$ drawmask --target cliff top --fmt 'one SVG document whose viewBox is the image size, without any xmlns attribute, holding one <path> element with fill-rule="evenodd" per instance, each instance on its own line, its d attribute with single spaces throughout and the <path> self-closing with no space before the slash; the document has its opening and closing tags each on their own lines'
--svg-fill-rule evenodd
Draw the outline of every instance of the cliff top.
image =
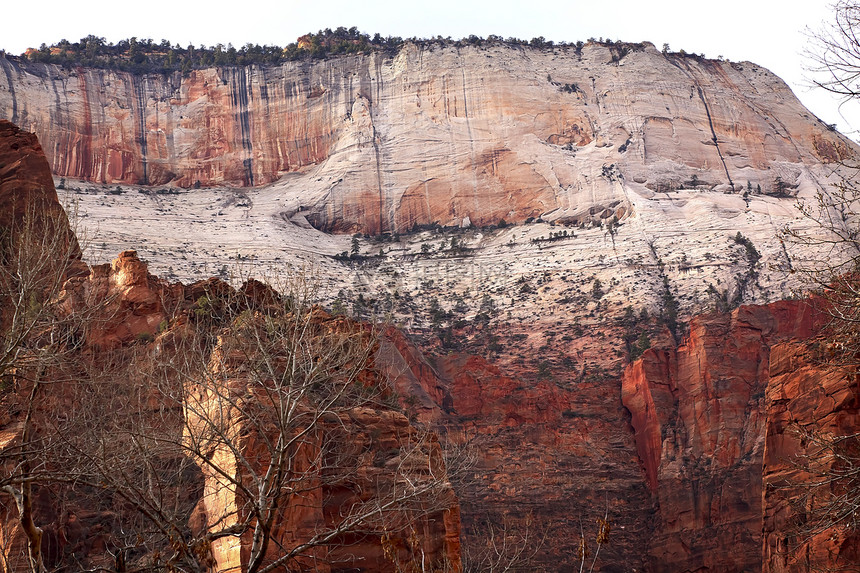
<svg viewBox="0 0 860 573">
<path fill-rule="evenodd" d="M 247 44 L 240 48 L 222 44 L 195 47 L 191 44 L 184 48 L 165 39 L 157 43 L 151 39 L 139 39 L 134 37 L 114 43 L 107 42 L 105 38 L 91 35 L 74 42 L 63 39 L 56 43 L 28 49 L 20 58 L 39 63 L 50 63 L 70 68 L 80 66 L 94 68 L 126 71 L 138 74 L 175 72 L 224 66 L 275 65 L 290 61 L 325 58 L 351 54 L 378 52 L 395 52 L 407 43 L 431 47 L 495 46 L 504 45 L 540 50 L 569 49 L 579 52 L 586 44 L 599 44 L 611 48 L 618 61 L 632 51 L 640 51 L 653 44 L 646 42 L 633 43 L 591 38 L 586 42 L 554 42 L 539 36 L 530 40 L 492 35 L 485 38 L 474 35 L 455 40 L 450 37 L 418 38 L 384 37 L 377 33 L 372 36 L 352 28 L 340 27 L 334 30 L 326 29 L 304 35 L 283 47 L 253 44 Z M 672 54 L 702 59 L 704 55 L 689 54 L 682 50 Z M 669 54 L 668 46 L 664 46 L 664 53 Z"/>
</svg>

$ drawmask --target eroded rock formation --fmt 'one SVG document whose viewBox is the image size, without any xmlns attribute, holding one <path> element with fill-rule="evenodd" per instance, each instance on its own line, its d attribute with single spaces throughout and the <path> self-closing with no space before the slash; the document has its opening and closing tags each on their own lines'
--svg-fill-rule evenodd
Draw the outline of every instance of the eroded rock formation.
<svg viewBox="0 0 860 573">
<path fill-rule="evenodd" d="M 730 315 L 705 315 L 692 319 L 689 338 L 677 349 L 647 351 L 641 359 L 626 369 L 622 382 L 623 403 L 631 413 L 637 448 L 649 488 L 657 504 L 657 522 L 648 547 L 649 571 L 707 570 L 712 571 L 760 570 L 762 566 L 762 516 L 780 495 L 763 488 L 762 463 L 765 459 L 765 474 L 779 472 L 770 466 L 785 452 L 779 437 L 768 438 L 769 450 L 765 448 L 765 434 L 784 427 L 784 401 L 806 409 L 808 424 L 820 415 L 840 417 L 841 404 L 832 402 L 820 403 L 808 390 L 786 384 L 791 375 L 782 341 L 809 338 L 816 330 L 816 315 L 808 301 L 786 301 L 758 307 L 741 307 Z M 768 543 L 782 534 L 783 522 L 766 517 L 764 526 Z M 798 379 L 812 382 L 801 374 Z M 767 476 L 765 484 L 776 478 Z"/>
<path fill-rule="evenodd" d="M 727 62 L 660 52 L 649 43 L 618 46 L 590 43 L 581 48 L 542 49 L 502 45 L 488 47 L 422 46 L 407 44 L 395 55 L 377 53 L 271 67 L 224 68 L 139 77 L 127 73 L 33 64 L 24 59 L 0 58 L 0 115 L 38 133 L 56 175 L 99 181 L 181 185 L 263 185 L 291 173 L 284 190 L 300 195 L 291 207 L 319 228 L 338 231 L 403 232 L 419 224 L 492 224 L 541 216 L 562 220 L 601 218 L 627 213 L 626 189 L 646 193 L 687 187 L 742 192 L 749 182 L 767 193 L 814 183 L 818 165 L 853 155 L 855 146 L 812 116 L 779 78 L 755 64 Z"/>
</svg>

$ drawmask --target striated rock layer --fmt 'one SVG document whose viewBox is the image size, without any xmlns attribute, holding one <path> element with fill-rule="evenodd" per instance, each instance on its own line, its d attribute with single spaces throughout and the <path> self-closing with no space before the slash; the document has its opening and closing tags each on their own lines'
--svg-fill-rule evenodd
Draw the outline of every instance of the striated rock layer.
<svg viewBox="0 0 860 573">
<path fill-rule="evenodd" d="M 272 182 L 289 173 L 282 190 L 296 199 L 292 208 L 319 228 L 338 231 L 403 232 L 418 224 L 486 224 L 537 217 L 565 220 L 622 215 L 630 209 L 627 193 L 673 190 L 681 187 L 739 191 L 760 186 L 765 193 L 817 184 L 827 174 L 819 167 L 856 153 L 854 145 L 809 114 L 780 79 L 755 64 L 727 62 L 660 52 L 650 44 L 609 45 L 590 43 L 581 48 L 536 49 L 522 46 L 465 47 L 406 44 L 395 56 L 376 53 L 317 61 L 290 62 L 281 66 L 207 69 L 183 74 L 135 76 L 127 73 L 79 68 L 68 70 L 15 58 L 0 58 L 0 116 L 38 133 L 56 175 L 110 183 L 255 186 Z"/>
</svg>

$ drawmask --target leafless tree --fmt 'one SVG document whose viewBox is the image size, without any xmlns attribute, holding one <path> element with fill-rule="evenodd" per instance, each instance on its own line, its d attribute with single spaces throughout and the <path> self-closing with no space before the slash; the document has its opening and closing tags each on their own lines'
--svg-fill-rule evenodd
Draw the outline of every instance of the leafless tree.
<svg viewBox="0 0 860 573">
<path fill-rule="evenodd" d="M 64 282 L 79 262 L 81 249 L 64 213 L 48 210 L 36 198 L 13 207 L 8 226 L 0 228 L 0 382 L 4 394 L 22 394 L 21 406 L 24 411 L 17 425 L 17 432 L 6 433 L 0 447 L 3 452 L 4 471 L 0 477 L 0 488 L 13 500 L 20 527 L 27 539 L 27 557 L 30 571 L 45 571 L 41 552 L 42 530 L 33 519 L 33 486 L 45 473 L 44 463 L 35 453 L 41 449 L 41 437 L 36 434 L 33 417 L 35 408 L 46 381 L 46 374 L 61 362 L 60 356 L 73 346 L 79 316 L 58 317 L 54 304 Z"/>
<path fill-rule="evenodd" d="M 844 364 L 855 361 L 860 354 L 860 274 L 860 190 L 855 179 L 860 171 L 846 166 L 843 178 L 829 189 L 819 191 L 812 201 L 798 201 L 797 206 L 806 224 L 799 226 L 784 228 L 780 238 L 795 254 L 795 260 L 799 261 L 790 271 L 803 274 L 807 286 L 817 295 L 818 308 L 830 317 L 828 328 L 833 350 Z"/>
<path fill-rule="evenodd" d="M 194 301 L 177 301 L 169 324 L 153 343 L 138 343 L 109 352 L 82 346 L 93 320 L 105 320 L 106 301 L 59 301 L 63 283 L 79 252 L 67 234 L 46 231 L 45 222 L 32 220 L 3 235 L 0 304 L 3 310 L 0 364 L 6 405 L 19 412 L 0 436 L 0 487 L 9 497 L 0 500 L 7 518 L 17 520 L 26 540 L 26 549 L 14 537 L 3 541 L 2 570 L 176 571 L 201 572 L 240 564 L 243 571 L 324 570 L 333 563 L 373 557 L 354 555 L 354 548 L 369 540 L 381 561 L 395 559 L 398 569 L 410 563 L 422 571 L 459 569 L 458 558 L 441 563 L 438 543 L 448 509 L 456 506 L 436 435 L 413 426 L 398 410 L 396 395 L 375 366 L 376 334 L 371 327 L 331 316 L 314 306 L 310 285 L 301 279 L 281 294 L 252 280 L 239 292 L 222 283 Z M 33 502 L 41 491 L 63 500 L 54 523 L 41 523 Z M 45 527 L 64 529 L 65 552 L 48 563 L 43 552 Z M 100 539 L 105 551 L 98 555 L 87 549 L 86 537 Z"/>
<path fill-rule="evenodd" d="M 593 571 L 596 564 L 602 547 L 608 543 L 611 529 L 611 525 L 609 519 L 609 505 L 607 499 L 605 512 L 603 517 L 596 520 L 595 544 L 596 548 L 592 556 L 588 543 L 584 526 L 580 522 L 580 533 L 578 546 L 576 556 L 580 563 L 579 572 L 583 573 L 588 565 L 588 573 Z M 589 564 L 589 557 L 591 559 Z"/>
<path fill-rule="evenodd" d="M 524 523 L 515 524 L 506 517 L 496 522 L 486 520 L 477 526 L 471 535 L 471 542 L 466 545 L 463 552 L 463 572 L 468 573 L 505 573 L 532 570 L 534 566 L 533 559 L 543 547 L 546 541 L 546 534 L 537 523 L 532 515 L 526 517 Z"/>
<path fill-rule="evenodd" d="M 803 476 L 802 487 L 796 487 L 797 484 L 788 483 L 788 487 L 795 486 L 795 494 L 791 500 L 797 519 L 796 527 L 797 545 L 802 545 L 812 538 L 835 528 L 857 531 L 860 524 L 860 432 L 844 435 L 830 436 L 795 425 L 793 430 L 801 442 L 805 444 L 806 453 L 794 460 L 794 469 Z"/>
<path fill-rule="evenodd" d="M 835 375 L 856 377 L 860 363 L 860 203 L 860 165 L 855 157 L 842 157 L 833 172 L 839 179 L 835 184 L 819 192 L 814 199 L 797 202 L 804 221 L 801 225 L 785 229 L 781 237 L 785 244 L 799 255 L 791 270 L 803 274 L 813 295 L 812 304 L 825 320 L 824 339 L 811 359 Z M 793 520 L 785 534 L 795 541 L 785 549 L 791 553 L 808 546 L 811 539 L 856 534 L 858 525 L 856 513 L 860 504 L 860 429 L 850 425 L 851 416 L 846 416 L 842 423 L 823 429 L 819 420 L 799 419 L 786 431 L 795 433 L 801 453 L 788 461 L 793 470 L 769 486 L 781 488 L 781 494 L 793 508 Z M 860 94 L 860 3 L 853 0 L 839 0 L 834 5 L 834 21 L 828 28 L 813 33 L 809 53 L 817 86 L 855 102 Z"/>
<path fill-rule="evenodd" d="M 786 229 L 781 239 L 801 255 L 792 270 L 803 274 L 812 295 L 811 304 L 818 316 L 823 318 L 822 340 L 815 344 L 810 359 L 831 376 L 856 377 L 860 363 L 860 222 L 857 215 L 860 202 L 860 189 L 851 177 L 846 177 L 835 186 L 818 194 L 814 200 L 798 205 L 809 226 Z M 830 557 L 822 556 L 813 558 L 806 554 L 817 545 L 826 545 L 828 539 L 847 538 L 858 533 L 856 513 L 860 503 L 860 428 L 850 424 L 851 416 L 842 412 L 843 423 L 825 427 L 807 415 L 795 421 L 785 431 L 796 435 L 799 453 L 786 461 L 793 469 L 767 485 L 791 507 L 791 519 L 785 523 L 783 551 L 790 562 L 823 561 L 834 567 Z"/>
<path fill-rule="evenodd" d="M 813 74 L 813 82 L 819 87 L 837 95 L 842 96 L 848 101 L 855 99 L 860 93 L 860 36 L 858 36 L 858 24 L 860 24 L 860 3 L 855 0 L 837 0 L 834 5 L 834 19 L 826 28 L 809 32 L 811 42 L 806 54 Z"/>
<path fill-rule="evenodd" d="M 206 540 L 224 547 L 240 538 L 247 549 L 246 570 L 264 572 L 287 566 L 311 567 L 313 562 L 335 559 L 350 536 L 404 534 L 416 519 L 441 512 L 452 499 L 436 437 L 405 424 L 406 419 L 392 411 L 395 396 L 372 364 L 377 346 L 373 332 L 365 326 L 329 316 L 312 305 L 312 293 L 305 281 L 282 293 L 260 288 L 256 300 L 243 296 L 226 304 L 234 316 L 211 343 L 194 339 L 181 342 L 187 360 L 179 363 L 175 354 L 166 363 L 159 386 L 163 396 L 183 405 L 182 437 L 172 443 L 201 468 L 206 484 Z M 395 435 L 377 436 L 389 440 L 389 459 L 372 459 L 381 452 L 371 454 L 373 425 L 382 412 L 382 417 L 400 426 Z M 282 530 L 289 523 L 312 522 L 303 536 Z M 211 320 L 204 303 L 202 320 Z"/>
<path fill-rule="evenodd" d="M 149 345 L 140 344 L 90 359 L 76 356 L 74 382 L 51 390 L 63 406 L 32 400 L 45 435 L 19 456 L 25 461 L 39 460 L 41 474 L 20 471 L 9 478 L 16 488 L 31 482 L 59 484 L 73 501 L 70 512 L 87 509 L 109 523 L 112 533 L 106 539 L 110 555 L 77 561 L 78 570 L 167 571 L 200 572 L 237 566 L 248 572 L 320 569 L 361 558 L 396 561 L 397 569 L 414 565 L 421 571 L 458 570 L 457 558 L 441 563 L 438 542 L 444 538 L 445 512 L 456 505 L 436 435 L 413 426 L 398 409 L 396 396 L 374 364 L 377 345 L 374 329 L 345 319 L 332 317 L 313 305 L 311 289 L 300 279 L 298 286 L 282 294 L 253 282 L 242 292 L 223 286 L 178 310 L 167 330 Z M 355 546 L 376 546 L 379 555 L 354 556 Z"/>
</svg>

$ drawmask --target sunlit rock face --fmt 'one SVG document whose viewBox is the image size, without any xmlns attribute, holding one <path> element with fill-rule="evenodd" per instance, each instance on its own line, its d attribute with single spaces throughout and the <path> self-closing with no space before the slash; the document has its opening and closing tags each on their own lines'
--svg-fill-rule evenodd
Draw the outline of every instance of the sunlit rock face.
<svg viewBox="0 0 860 573">
<path fill-rule="evenodd" d="M 0 115 L 38 133 L 55 175 L 112 183 L 259 186 L 289 175 L 287 189 L 303 194 L 299 209 L 317 228 L 347 232 L 401 232 L 428 223 L 481 225 L 541 216 L 554 221 L 623 215 L 630 209 L 627 193 L 693 188 L 741 192 L 749 185 L 768 193 L 781 184 L 804 185 L 815 179 L 819 164 L 833 162 L 853 152 L 852 145 L 803 108 L 782 80 L 757 65 L 662 53 L 649 44 L 587 44 L 581 48 L 538 49 L 520 46 L 463 47 L 407 44 L 396 54 L 377 53 L 268 67 L 214 68 L 182 74 L 135 76 L 127 73 L 77 68 L 72 70 L 0 57 Z"/>
</svg>

